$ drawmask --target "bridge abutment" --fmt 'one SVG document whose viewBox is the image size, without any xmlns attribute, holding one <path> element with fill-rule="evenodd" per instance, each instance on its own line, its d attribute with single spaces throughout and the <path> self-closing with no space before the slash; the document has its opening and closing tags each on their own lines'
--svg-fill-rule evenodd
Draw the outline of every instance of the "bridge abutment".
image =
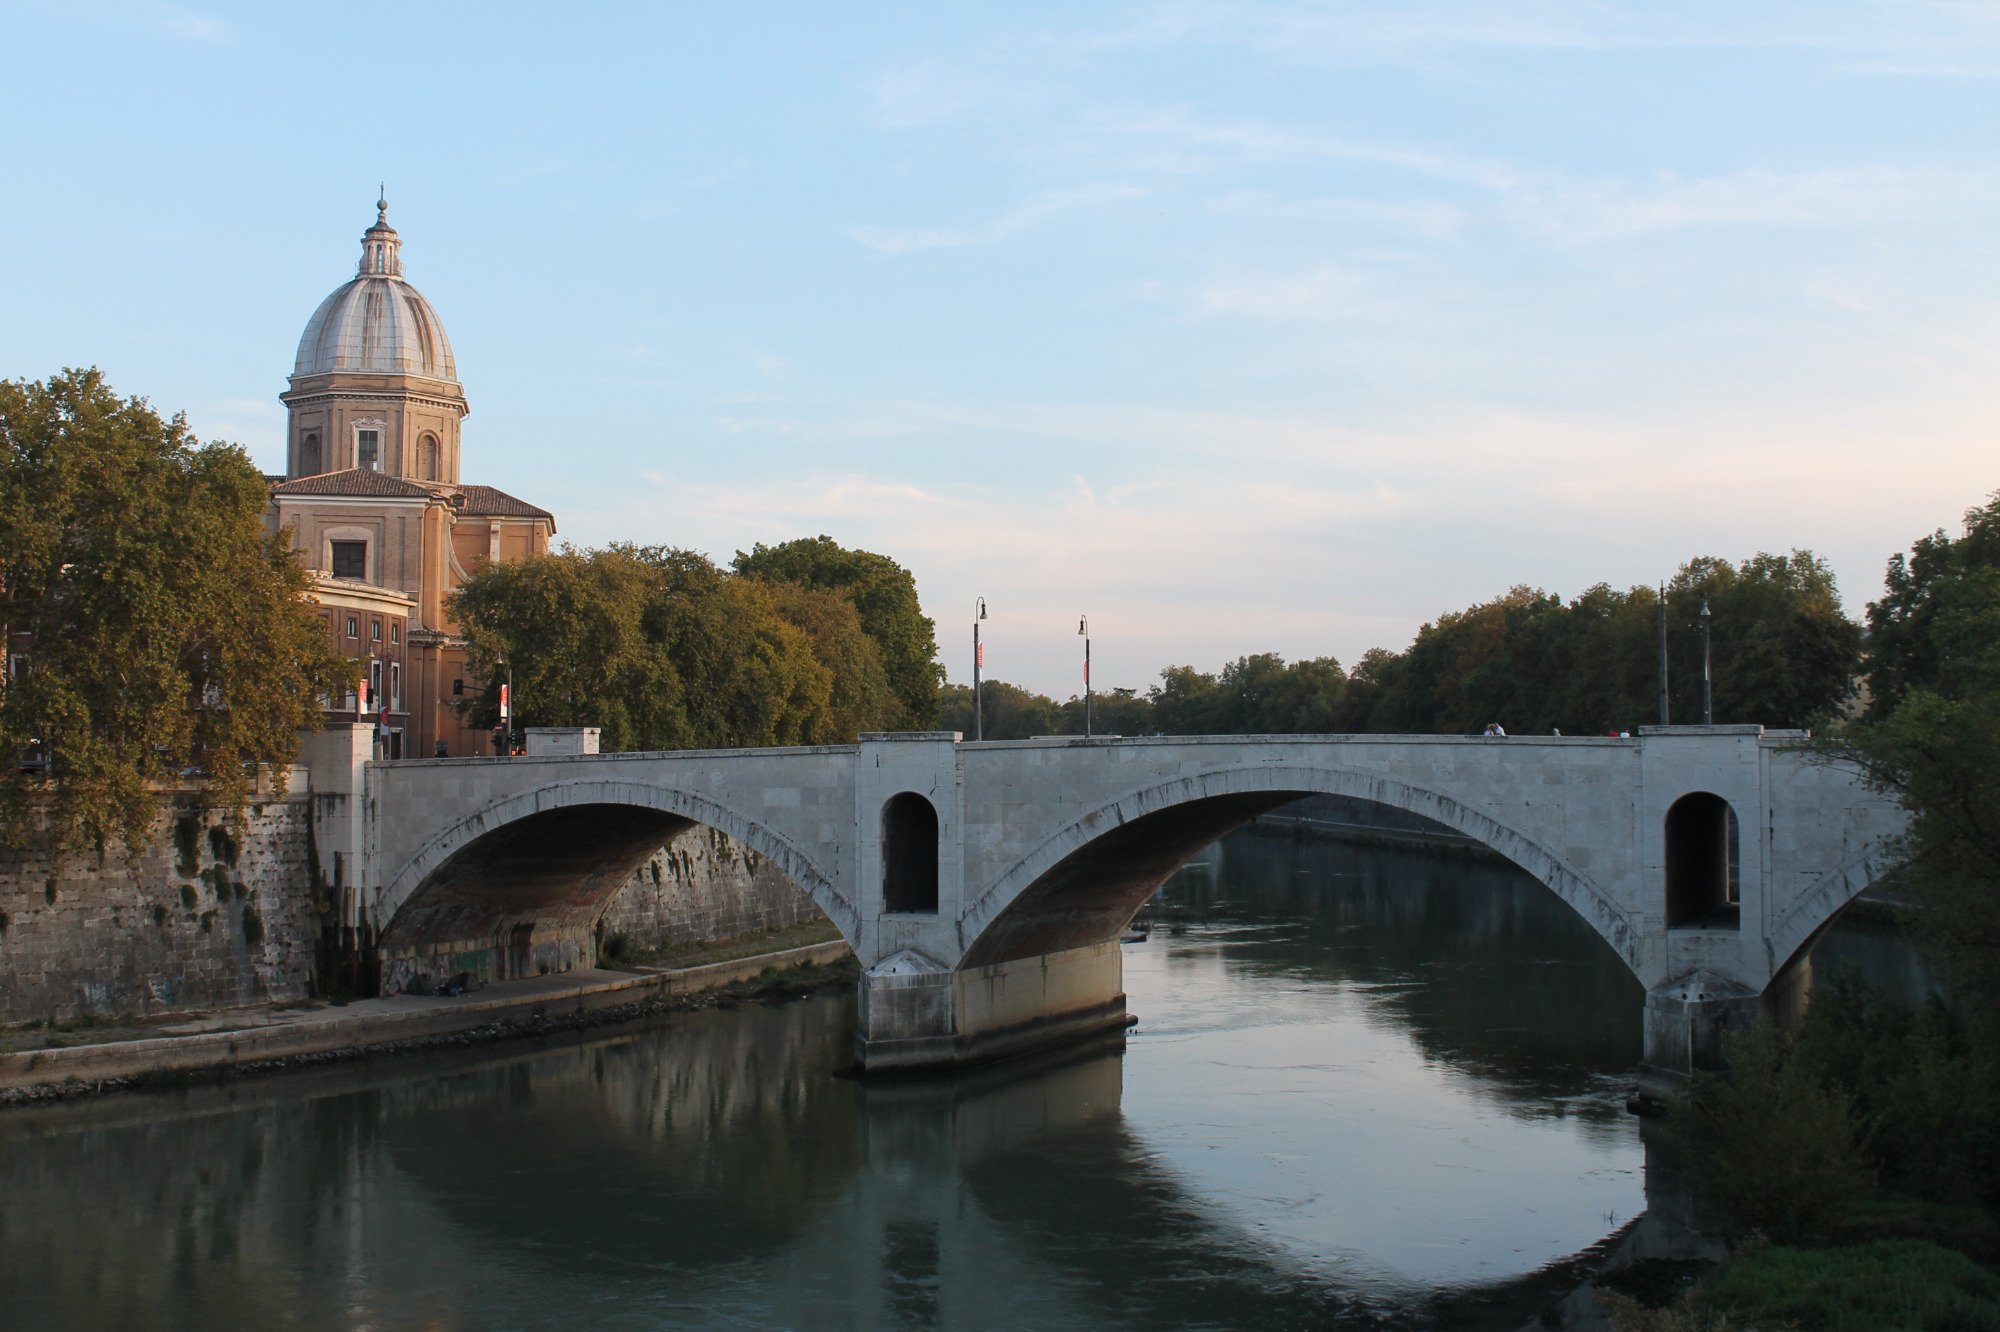
<svg viewBox="0 0 2000 1332">
<path fill-rule="evenodd" d="M 1127 1019 L 1119 942 L 1115 941 L 953 971 L 911 952 L 899 953 L 865 972 L 859 982 L 855 1055 L 860 1068 L 873 1074 L 955 1070 L 1125 1027 Z"/>
</svg>

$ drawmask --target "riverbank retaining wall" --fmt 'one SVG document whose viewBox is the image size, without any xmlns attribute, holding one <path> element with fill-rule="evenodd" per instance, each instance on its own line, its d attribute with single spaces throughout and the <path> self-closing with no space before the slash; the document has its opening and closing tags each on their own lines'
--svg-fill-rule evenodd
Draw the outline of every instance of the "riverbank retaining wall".
<svg viewBox="0 0 2000 1332">
<path fill-rule="evenodd" d="M 239 829 L 201 811 L 188 795 L 167 795 L 155 835 L 135 860 L 116 849 L 57 860 L 39 835 L 19 847 L 0 847 L 0 1023 L 161 1012 L 303 998 L 313 988 L 318 924 L 312 881 L 308 803 L 300 781 L 287 796 L 253 803 Z"/>
</svg>

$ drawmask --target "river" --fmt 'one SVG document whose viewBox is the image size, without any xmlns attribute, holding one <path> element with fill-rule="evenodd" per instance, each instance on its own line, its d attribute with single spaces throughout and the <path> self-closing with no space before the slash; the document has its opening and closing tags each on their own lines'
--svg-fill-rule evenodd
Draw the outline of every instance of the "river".
<svg viewBox="0 0 2000 1332">
<path fill-rule="evenodd" d="M 1273 1327 L 1521 1327 L 1571 1275 L 1569 1259 L 1624 1232 L 1646 1207 L 1646 1145 L 1623 1103 L 1639 1056 L 1641 992 L 1609 950 L 1549 892 L 1505 865 L 1245 832 L 1231 836 L 1170 881 L 1150 938 L 1125 948 L 1127 995 L 1139 1019 L 1125 1043 L 952 1080 L 870 1085 L 835 1075 L 849 1059 L 853 1000 L 844 995 L 678 1016 L 645 1028 L 17 1110 L 0 1116 L 0 1326 L 26 1328 Z"/>
</svg>

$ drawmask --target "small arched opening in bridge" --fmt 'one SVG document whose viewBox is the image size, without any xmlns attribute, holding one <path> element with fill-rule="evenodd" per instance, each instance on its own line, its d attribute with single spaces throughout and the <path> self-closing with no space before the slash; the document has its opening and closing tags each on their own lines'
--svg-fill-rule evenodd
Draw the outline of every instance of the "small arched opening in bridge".
<svg viewBox="0 0 2000 1332">
<path fill-rule="evenodd" d="M 799 881 L 751 846 L 730 842 L 712 825 L 705 831 L 715 844 L 706 848 L 684 836 L 703 826 L 685 814 L 634 803 L 592 802 L 537 809 L 511 820 L 492 810 L 453 829 L 410 873 L 415 885 L 397 895 L 379 942 L 383 993 L 419 992 L 461 971 L 496 981 L 597 965 L 606 925 L 614 923 L 639 949 L 816 920 L 823 914 Z M 690 875 L 704 852 L 721 877 L 704 887 Z"/>
<path fill-rule="evenodd" d="M 939 819 L 935 808 L 925 796 L 907 791 L 893 796 L 884 804 L 881 817 L 882 859 L 882 894 L 884 910 L 891 913 L 936 914 L 939 908 Z"/>
<path fill-rule="evenodd" d="M 1699 791 L 1683 795 L 1670 806 L 1664 819 L 1667 922 L 1669 928 L 1738 928 L 1740 924 L 1740 836 L 1737 816 L 1727 800 L 1711 792 Z"/>
</svg>

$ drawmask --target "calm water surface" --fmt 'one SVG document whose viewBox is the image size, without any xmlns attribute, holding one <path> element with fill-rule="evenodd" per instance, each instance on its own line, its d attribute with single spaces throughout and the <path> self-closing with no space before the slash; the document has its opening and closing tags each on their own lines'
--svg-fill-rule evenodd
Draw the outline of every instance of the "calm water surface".
<svg viewBox="0 0 2000 1332">
<path fill-rule="evenodd" d="M 699 1014 L 616 1035 L 473 1051 L 0 1115 L 0 1326 L 156 1328 L 859 1327 L 1519 1327 L 1549 1294 L 1548 1268 L 1616 1233 L 1646 1207 L 1644 1146 L 1622 1099 L 1639 1055 L 1640 990 L 1603 945 L 1545 889 L 1502 867 L 1238 833 L 1174 879 L 1163 907 L 1185 921 L 1125 950 L 1127 989 L 1140 1022 L 1124 1047 L 952 1081 L 876 1086 L 832 1076 L 847 1061 L 853 1008 L 847 996 Z"/>
</svg>

